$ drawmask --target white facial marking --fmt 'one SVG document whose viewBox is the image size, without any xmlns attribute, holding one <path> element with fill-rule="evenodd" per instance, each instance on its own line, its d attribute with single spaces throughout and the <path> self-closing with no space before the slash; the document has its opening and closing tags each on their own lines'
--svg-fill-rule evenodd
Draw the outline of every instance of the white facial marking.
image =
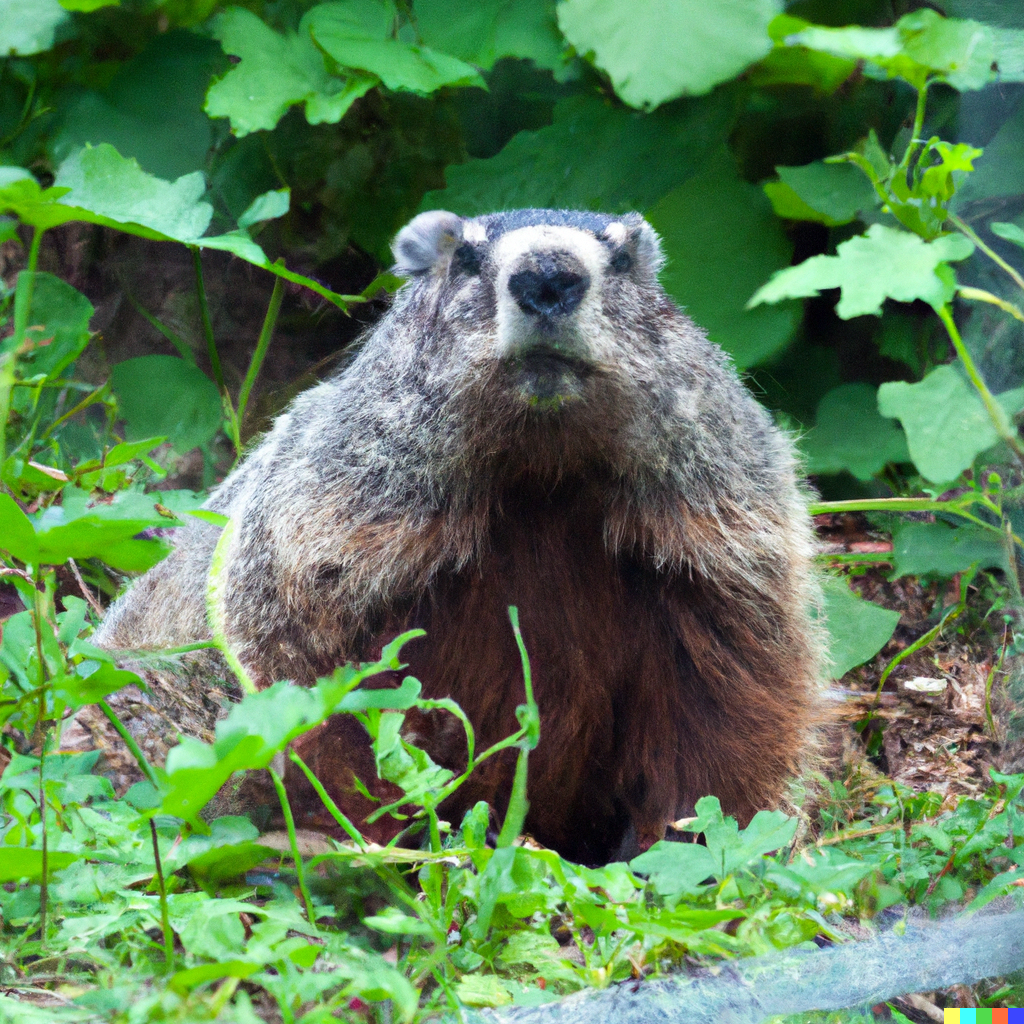
<svg viewBox="0 0 1024 1024">
<path fill-rule="evenodd" d="M 589 232 L 571 227 L 547 225 L 534 225 L 511 231 L 500 237 L 494 246 L 493 257 L 496 268 L 497 326 L 498 355 L 501 359 L 511 355 L 536 328 L 535 318 L 522 311 L 509 291 L 508 284 L 510 276 L 517 271 L 525 255 L 546 251 L 570 252 L 583 266 L 590 279 L 590 285 L 577 310 L 566 319 L 566 325 L 586 347 L 589 358 L 597 363 L 615 358 L 610 337 L 611 326 L 604 317 L 601 300 L 608 257 L 608 249 Z"/>
<path fill-rule="evenodd" d="M 463 231 L 463 238 L 465 242 L 477 244 L 484 243 L 487 241 L 486 229 L 482 223 L 472 221 L 464 222 Z"/>
<path fill-rule="evenodd" d="M 625 225 L 620 222 L 613 222 L 606 227 L 604 231 L 604 236 L 612 243 L 616 245 L 621 245 L 626 241 L 628 234 L 628 230 Z"/>
</svg>

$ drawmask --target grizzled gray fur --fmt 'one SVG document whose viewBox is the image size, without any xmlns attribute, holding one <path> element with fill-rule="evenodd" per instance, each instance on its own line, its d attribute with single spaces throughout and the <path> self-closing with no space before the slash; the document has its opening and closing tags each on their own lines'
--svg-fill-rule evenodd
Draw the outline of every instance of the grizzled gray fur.
<svg viewBox="0 0 1024 1024">
<path fill-rule="evenodd" d="M 578 855 L 600 860 L 630 828 L 642 847 L 704 791 L 716 788 L 742 817 L 776 798 L 785 775 L 796 768 L 814 710 L 820 643 L 807 613 L 815 600 L 809 521 L 790 442 L 742 385 L 728 360 L 667 297 L 657 280 L 662 260 L 658 237 L 641 217 L 522 209 L 468 219 L 441 211 L 421 214 L 394 241 L 397 271 L 410 279 L 343 371 L 301 395 L 207 503 L 237 524 L 223 579 L 226 637 L 260 686 L 285 677 L 307 682 L 345 660 L 372 658 L 397 631 L 415 625 L 461 631 L 468 646 L 507 643 L 479 632 L 490 620 L 461 621 L 469 590 L 499 594 L 496 602 L 519 603 L 527 647 L 537 634 L 538 703 L 560 686 L 608 690 L 600 716 L 620 716 L 601 750 L 587 746 L 602 728 L 563 708 L 542 721 L 542 737 L 613 766 L 600 786 L 620 787 L 610 838 L 575 847 L 570 839 L 558 841 Z M 97 639 L 110 648 L 159 648 L 208 638 L 204 594 L 218 528 L 198 522 L 176 530 L 174 553 L 135 583 L 111 609 Z M 638 616 L 667 653 L 656 665 L 577 666 L 566 650 L 589 629 L 602 629 L 607 614 L 607 637 Z M 463 679 L 450 663 L 434 665 L 425 693 L 457 696 L 473 719 L 473 690 L 513 689 L 519 670 L 495 653 L 491 678 Z M 651 762 L 615 773 L 613 762 L 628 761 L 629 729 L 651 729 L 658 715 L 676 722 L 645 755 Z M 616 611 L 573 583 L 596 561 L 606 564 L 610 591 L 624 595 Z M 636 674 L 655 676 L 688 707 L 630 708 L 647 699 Z M 733 744 L 716 775 L 710 738 L 697 755 L 700 738 L 719 732 Z M 573 561 L 574 534 L 594 536 L 594 545 Z M 556 618 L 562 626 L 547 648 L 544 631 Z M 556 521 L 559 540 L 537 555 Z M 501 706 L 521 702 L 521 682 Z M 704 699 L 703 718 L 683 720 Z"/>
</svg>

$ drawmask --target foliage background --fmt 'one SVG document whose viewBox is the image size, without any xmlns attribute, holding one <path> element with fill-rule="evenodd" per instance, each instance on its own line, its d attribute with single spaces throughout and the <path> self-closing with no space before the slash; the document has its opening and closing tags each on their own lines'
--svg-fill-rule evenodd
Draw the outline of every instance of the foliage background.
<svg viewBox="0 0 1024 1024">
<path fill-rule="evenodd" d="M 981 905 L 1019 891 L 1023 776 L 994 774 L 960 805 L 889 782 L 831 782 L 820 805 L 800 819 L 773 812 L 740 832 L 710 800 L 690 826 L 707 844 L 665 843 L 631 864 L 589 871 L 502 838 L 490 848 L 479 813 L 443 837 L 431 793 L 455 782 L 397 738 L 402 714 L 419 696 L 406 688 L 384 708 L 361 702 L 355 674 L 324 682 L 311 698 L 284 689 L 251 698 L 211 744 L 183 743 L 131 798 L 118 801 L 90 755 L 60 755 L 61 720 L 135 680 L 87 642 L 96 613 L 79 595 L 113 596 L 123 573 L 145 570 L 167 547 L 143 532 L 188 513 L 296 391 L 338 365 L 348 344 L 386 303 L 389 239 L 416 211 L 441 207 L 466 215 L 525 205 L 643 211 L 666 243 L 665 287 L 733 358 L 758 396 L 798 437 L 815 484 L 837 517 L 857 509 L 893 538 L 892 551 L 840 555 L 859 585 L 838 574 L 825 583 L 835 677 L 873 658 L 893 635 L 900 614 L 858 597 L 873 561 L 932 585 L 926 628 L 880 671 L 879 693 L 896 663 L 959 624 L 992 652 L 984 702 L 991 742 L 1014 739 L 1013 663 L 1022 651 L 1018 573 L 1024 520 L 1018 418 L 1024 402 L 1021 248 L 1024 244 L 1024 8 L 1014 0 L 716 0 L 628 3 L 623 0 L 348 0 L 320 4 L 298 0 L 0 0 L 0 268 L 2 275 L 0 526 L 4 756 L 1 868 L 5 979 L 61 996 L 37 1018 L 74 1020 L 410 1018 L 445 1008 L 528 1003 L 709 958 L 843 939 L 893 908 Z M 401 784 L 431 829 L 430 851 L 330 847 L 307 872 L 293 833 L 289 861 L 267 876 L 252 873 L 270 850 L 240 818 L 204 824 L 186 797 L 213 793 L 235 768 L 259 768 L 330 710 L 356 714 L 374 738 L 380 769 Z M 990 1005 L 1023 998 L 1013 980 L 981 993 Z M 1005 720 L 997 722 L 988 699 L 1008 676 Z M 884 736 L 870 712 L 860 724 L 872 755 Z M 535 737 L 526 717 L 513 742 L 524 759 Z"/>
</svg>

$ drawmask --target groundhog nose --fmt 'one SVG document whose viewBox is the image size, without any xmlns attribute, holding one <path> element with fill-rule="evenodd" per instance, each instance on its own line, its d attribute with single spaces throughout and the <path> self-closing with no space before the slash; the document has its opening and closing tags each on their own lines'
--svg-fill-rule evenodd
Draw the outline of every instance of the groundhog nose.
<svg viewBox="0 0 1024 1024">
<path fill-rule="evenodd" d="M 519 271 L 509 278 L 508 288 L 520 308 L 526 313 L 543 316 L 564 316 L 572 313 L 580 304 L 590 284 L 589 276 L 559 267 L 543 267 L 538 270 L 530 269 Z"/>
</svg>

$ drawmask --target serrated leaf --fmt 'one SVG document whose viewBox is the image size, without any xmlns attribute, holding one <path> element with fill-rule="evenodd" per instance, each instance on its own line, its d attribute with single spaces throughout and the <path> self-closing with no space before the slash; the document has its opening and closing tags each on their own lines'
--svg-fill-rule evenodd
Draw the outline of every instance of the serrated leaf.
<svg viewBox="0 0 1024 1024">
<path fill-rule="evenodd" d="M 995 28 L 976 21 L 944 18 L 933 10 L 925 8 L 905 15 L 893 27 L 877 29 L 854 26 L 842 28 L 811 27 L 794 34 L 786 41 L 791 45 L 800 45 L 841 57 L 870 61 L 869 66 L 885 77 L 900 77 L 919 89 L 928 79 L 937 78 L 962 91 L 980 89 L 992 81 L 1020 80 L 1014 56 L 1024 42 L 1024 31 Z M 1005 55 L 1002 66 L 998 61 L 1000 55 Z"/>
<path fill-rule="evenodd" d="M 997 568 L 1007 570 L 1006 550 L 999 536 L 972 524 L 955 527 L 943 522 L 927 523 L 905 522 L 898 525 L 893 532 L 893 578 L 910 575 L 926 578 L 948 579 L 976 564 L 981 568 Z"/>
<path fill-rule="evenodd" d="M 723 154 L 647 211 L 647 219 L 661 235 L 668 260 L 661 278 L 665 287 L 717 344 L 729 352 L 740 369 L 757 364 L 787 345 L 800 320 L 802 311 L 794 307 L 752 312 L 745 304 L 749 293 L 771 268 L 788 265 L 793 249 L 762 191 L 738 177 L 731 158 Z"/>
<path fill-rule="evenodd" d="M 58 30 L 69 20 L 69 15 L 57 0 L 0 0 L 0 56 L 18 55 L 26 56 L 47 51 L 53 47 Z"/>
<path fill-rule="evenodd" d="M 904 427 L 911 457 L 922 476 L 935 483 L 946 483 L 954 480 L 973 463 L 977 455 L 996 444 L 1000 438 L 978 392 L 950 366 L 944 365 L 933 370 L 920 382 L 912 384 L 904 382 L 886 382 L 879 389 L 879 410 L 883 416 L 898 418 Z M 1009 416 L 1024 408 L 1024 387 L 996 397 Z"/>
<path fill-rule="evenodd" d="M 813 474 L 837 473 L 846 470 L 858 479 L 867 481 L 890 463 L 909 462 L 910 458 L 905 435 L 892 421 L 878 413 L 877 389 L 867 384 L 844 384 L 828 392 L 818 405 L 815 425 L 802 440 L 800 445 L 806 456 L 806 472 Z"/>
<path fill-rule="evenodd" d="M 645 116 L 614 106 L 589 96 L 572 96 L 556 103 L 551 125 L 539 130 L 519 132 L 494 158 L 473 160 L 446 169 L 447 188 L 426 194 L 421 209 L 445 208 L 467 216 L 520 207 L 603 209 L 612 213 L 647 208 L 699 169 L 724 141 L 733 115 L 728 97 L 717 95 L 704 99 L 687 101 Z M 644 175 L 635 174 L 636 165 L 645 167 Z M 621 159 L 624 152 L 630 153 L 630 161 Z"/>
<path fill-rule="evenodd" d="M 839 244 L 836 256 L 819 255 L 777 273 L 753 295 L 747 306 L 778 302 L 783 299 L 808 297 L 833 288 L 841 288 L 841 298 L 835 310 L 842 320 L 865 314 L 880 314 L 886 297 L 907 303 L 920 298 L 938 310 L 950 299 L 950 285 L 938 272 L 946 261 L 966 259 L 974 252 L 974 245 L 962 235 L 945 235 L 928 242 L 908 232 L 875 223 L 866 233 Z"/>
<path fill-rule="evenodd" d="M 830 664 L 827 671 L 832 679 L 840 679 L 845 673 L 875 656 L 890 639 L 900 618 L 900 613 L 883 608 L 855 595 L 844 579 L 829 577 L 823 581 L 826 623 L 830 639 L 829 646 Z"/>
<path fill-rule="evenodd" d="M 556 68 L 560 63 L 564 43 L 558 30 L 553 0 L 482 0 L 469 4 L 453 4 L 445 0 L 417 0 L 415 8 L 417 26 L 423 40 L 427 45 L 487 70 L 500 58 L 509 57 L 531 60 L 540 68 Z"/>
<path fill-rule="evenodd" d="M 475 68 L 451 55 L 385 37 L 384 32 L 374 33 L 363 22 L 352 17 L 346 3 L 324 3 L 310 10 L 303 20 L 315 43 L 343 68 L 356 70 L 375 76 L 388 88 L 428 94 L 446 86 L 486 86 Z"/>
<path fill-rule="evenodd" d="M 773 49 L 767 26 L 783 10 L 779 0 L 662 0 L 640 5 L 623 4 L 617 0 L 563 0 L 558 7 L 558 21 L 564 35 L 580 54 L 593 54 L 594 63 L 609 75 L 618 95 L 629 105 L 646 110 L 683 95 L 700 95 L 733 78 Z"/>
<path fill-rule="evenodd" d="M 127 425 L 127 436 L 132 440 L 161 435 L 169 438 L 176 451 L 183 453 L 212 439 L 220 426 L 222 418 L 221 400 L 216 386 L 198 367 L 178 357 L 162 355 L 150 355 L 127 360 L 113 366 L 110 378 L 111 389 L 117 397 L 119 410 Z"/>
<path fill-rule="evenodd" d="M 302 21 L 299 32 L 277 33 L 250 11 L 235 6 L 217 16 L 213 23 L 213 33 L 228 55 L 240 58 L 239 63 L 211 86 L 207 94 L 205 110 L 210 117 L 229 117 L 233 133 L 240 137 L 255 131 L 273 129 L 291 106 L 304 103 L 306 118 L 311 124 L 339 122 L 355 100 L 376 84 L 376 79 L 366 76 L 340 76 L 331 74 L 326 67 L 324 57 L 310 38 L 307 16 Z"/>
</svg>

